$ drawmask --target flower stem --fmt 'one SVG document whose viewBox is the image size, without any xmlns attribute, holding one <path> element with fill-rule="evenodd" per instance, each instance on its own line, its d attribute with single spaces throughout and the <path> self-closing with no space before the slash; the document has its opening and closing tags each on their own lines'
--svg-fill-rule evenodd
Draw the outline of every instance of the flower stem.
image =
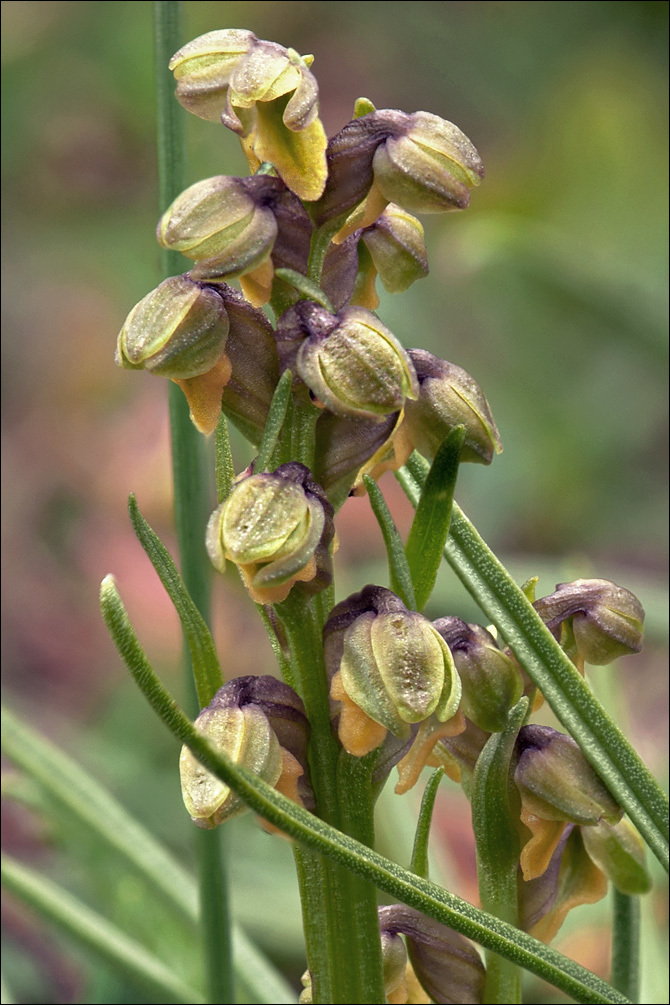
<svg viewBox="0 0 670 1005">
<path fill-rule="evenodd" d="M 187 590 L 206 622 L 210 620 L 210 567 L 205 548 L 205 531 L 208 514 L 208 481 L 204 443 L 190 420 L 188 407 L 179 387 L 170 383 L 169 402 L 174 490 L 174 509 L 182 576 Z M 196 835 L 201 907 L 201 921 L 209 1001 L 215 1003 L 234 1002 L 231 934 L 228 901 L 228 886 L 219 831 L 198 831 Z M 157 109 L 157 133 L 159 208 L 162 213 L 183 188 L 183 148 L 182 112 L 173 96 L 173 82 L 168 69 L 168 62 L 181 43 L 181 4 L 175 0 L 154 0 L 154 15 Z M 164 249 L 161 262 L 163 279 L 182 270 L 181 256 Z M 191 705 L 195 705 L 195 691 L 191 682 Z M 189 681 L 193 681 L 190 662 L 187 656 Z"/>
<path fill-rule="evenodd" d="M 519 812 L 518 797 L 510 777 L 510 766 L 517 736 L 528 710 L 528 698 L 523 698 L 509 711 L 507 728 L 503 731 L 492 734 L 478 758 L 474 773 L 472 791 L 472 819 L 477 849 L 477 863 L 481 907 L 506 922 L 518 926 L 518 881 L 519 841 L 516 824 Z M 486 955 L 486 979 L 484 1000 L 491 1005 L 512 1005 L 521 1001 L 521 970 L 513 962 L 487 950 Z"/>
<path fill-rule="evenodd" d="M 301 898 L 309 967 L 313 981 L 313 1001 L 327 1003 L 376 1003 L 384 1000 L 378 920 L 374 887 L 340 866 L 304 849 L 296 848 L 295 854 Z M 370 788 L 370 764 L 357 761 L 343 753 L 331 730 L 327 677 L 323 660 L 322 623 L 317 604 L 292 591 L 288 598 L 275 607 L 289 642 L 294 679 L 311 725 L 310 758 L 311 779 L 315 794 L 317 815 L 342 831 L 368 844 L 373 840 L 373 803 Z"/>
<path fill-rule="evenodd" d="M 638 896 L 630 896 L 622 893 L 615 889 L 613 891 L 613 905 L 614 909 L 613 928 L 611 984 L 633 1002 L 639 1001 L 640 932 L 640 900 Z"/>
</svg>

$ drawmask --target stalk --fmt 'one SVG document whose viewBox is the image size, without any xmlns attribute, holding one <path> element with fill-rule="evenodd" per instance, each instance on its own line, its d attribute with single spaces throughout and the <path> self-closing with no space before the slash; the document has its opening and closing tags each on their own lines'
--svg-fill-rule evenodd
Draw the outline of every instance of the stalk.
<svg viewBox="0 0 670 1005">
<path fill-rule="evenodd" d="M 376 1003 L 385 1001 L 375 887 L 340 866 L 307 849 L 298 847 L 294 850 L 301 900 L 309 970 L 313 981 L 314 1003 Z M 332 603 L 332 587 L 310 601 L 294 589 L 286 600 L 274 607 L 284 628 L 290 651 L 290 683 L 302 697 L 311 728 L 309 756 L 311 779 L 315 794 L 317 815 L 335 827 L 371 847 L 374 841 L 373 802 L 370 779 L 374 758 L 355 759 L 343 752 L 331 729 L 328 683 L 323 654 L 322 631 Z M 315 425 L 319 413 L 308 399 L 296 395 L 285 419 L 283 444 L 290 447 L 290 458 L 313 469 Z M 331 223 L 313 233 L 307 282 L 319 283 L 326 251 L 337 228 Z"/>
<path fill-rule="evenodd" d="M 169 403 L 174 491 L 174 510 L 183 579 L 187 590 L 207 623 L 210 615 L 210 567 L 204 544 L 208 505 L 207 494 L 208 482 L 204 442 L 190 420 L 188 407 L 180 389 L 171 381 L 169 388 Z M 213 1003 L 235 1002 L 227 878 L 219 829 L 212 831 L 197 831 L 195 838 L 198 863 L 203 950 L 209 1001 Z M 181 4 L 176 0 L 154 0 L 154 26 L 156 71 L 159 210 L 163 212 L 183 188 L 183 149 L 182 111 L 173 96 L 174 83 L 168 69 L 168 61 L 181 45 Z M 183 265 L 180 254 L 163 249 L 161 256 L 162 279 L 181 272 Z M 185 656 L 191 707 L 197 707 L 190 658 Z"/>
<path fill-rule="evenodd" d="M 611 984 L 633 1002 L 639 1002 L 640 953 L 640 897 L 621 893 L 615 888 L 613 892 L 613 915 L 612 963 Z"/>
<path fill-rule="evenodd" d="M 510 766 L 518 733 L 528 711 L 528 698 L 522 698 L 508 714 L 508 724 L 504 731 L 492 734 L 478 758 L 474 772 L 472 791 L 472 820 L 477 850 L 477 862 L 480 898 L 482 908 L 509 924 L 518 926 L 518 882 L 519 842 L 516 821 L 518 817 L 518 800 L 510 774 Z M 512 1005 L 521 1001 L 521 970 L 515 963 L 487 949 L 486 954 L 486 979 L 484 1000 L 491 1005 Z"/>
<path fill-rule="evenodd" d="M 375 888 L 340 866 L 309 850 L 296 847 L 295 856 L 301 898 L 309 969 L 313 977 L 313 1002 L 318 1003 L 377 1003 L 385 1000 L 381 966 L 381 954 Z M 316 795 L 316 814 L 341 831 L 369 845 L 373 842 L 373 806 L 370 784 L 371 764 L 351 758 L 342 751 L 331 731 L 328 691 L 322 644 L 322 619 L 318 616 L 316 603 L 307 601 L 294 591 L 276 609 L 286 633 L 296 688 L 301 695 L 311 727 L 310 758 L 311 781 Z"/>
</svg>

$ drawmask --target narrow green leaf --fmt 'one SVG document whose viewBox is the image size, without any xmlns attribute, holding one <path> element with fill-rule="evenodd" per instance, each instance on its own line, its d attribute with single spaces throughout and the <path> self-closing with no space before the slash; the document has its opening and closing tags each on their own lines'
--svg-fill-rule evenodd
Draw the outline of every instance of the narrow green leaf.
<svg viewBox="0 0 670 1005">
<path fill-rule="evenodd" d="M 428 850 L 429 838 L 433 811 L 438 788 L 444 773 L 444 769 L 439 767 L 431 776 L 425 788 L 420 809 L 410 865 L 410 870 L 419 876 L 427 879 L 429 875 Z"/>
<path fill-rule="evenodd" d="M 275 276 L 285 282 L 294 287 L 301 295 L 302 299 L 306 299 L 317 303 L 334 315 L 335 309 L 327 296 L 313 280 L 290 268 L 280 268 L 275 270 Z"/>
<path fill-rule="evenodd" d="M 316 423 L 321 413 L 320 409 L 307 399 L 295 396 L 291 397 L 291 417 L 289 426 L 290 430 L 290 453 L 288 460 L 295 460 L 307 466 L 310 470 L 314 470 L 315 444 L 315 431 Z"/>
<path fill-rule="evenodd" d="M 557 717 L 579 745 L 584 754 L 644 837 L 664 868 L 668 871 L 668 800 L 639 756 L 605 711 L 522 592 L 458 506 L 454 502 L 450 532 L 444 554 L 458 576 L 489 619 L 494 623 L 522 666 L 540 690 Z M 428 464 L 415 454 L 397 476 L 409 499 L 416 505 L 427 473 Z"/>
<path fill-rule="evenodd" d="M 627 999 L 593 974 L 548 946 L 388 860 L 361 843 L 337 830 L 282 795 L 244 768 L 234 765 L 227 757 L 220 755 L 194 727 L 167 692 L 154 672 L 133 631 L 112 577 L 107 577 L 101 585 L 101 606 L 104 619 L 120 654 L 151 706 L 174 735 L 189 747 L 201 763 L 244 799 L 250 808 L 305 846 L 343 865 L 396 899 L 411 906 L 531 971 L 583 1003 L 628 1003 Z"/>
<path fill-rule="evenodd" d="M 24 772 L 38 783 L 51 796 L 119 853 L 186 917 L 195 922 L 198 912 L 197 895 L 193 878 L 98 782 L 84 771 L 75 761 L 3 706 L 1 740 L 3 752 Z"/>
<path fill-rule="evenodd" d="M 166 590 L 179 616 L 190 652 L 199 704 L 201 708 L 207 706 L 223 683 L 221 670 L 214 642 L 210 630 L 187 592 L 175 564 L 168 551 L 140 512 L 133 494 L 129 498 L 129 511 L 132 524 L 137 536 Z"/>
<path fill-rule="evenodd" d="M 366 474 L 363 479 L 366 487 L 372 508 L 381 530 L 387 553 L 390 587 L 400 598 L 410 610 L 417 610 L 413 582 L 402 541 L 382 493 L 376 482 Z"/>
<path fill-rule="evenodd" d="M 422 490 L 406 546 L 406 552 L 415 592 L 418 611 L 422 610 L 433 589 L 448 534 L 455 486 L 458 472 L 460 455 L 465 435 L 465 427 L 460 425 L 453 428 L 438 449 Z"/>
<path fill-rule="evenodd" d="M 266 422 L 254 467 L 255 474 L 268 470 L 268 466 L 273 454 L 286 414 L 292 386 L 292 373 L 287 369 L 282 375 L 276 387 L 270 404 Z"/>
<path fill-rule="evenodd" d="M 223 502 L 230 493 L 235 477 L 235 473 L 230 444 L 228 425 L 226 415 L 221 413 L 215 434 L 215 475 L 217 498 L 218 503 Z"/>
<path fill-rule="evenodd" d="M 283 650 L 280 642 L 277 636 L 277 631 L 270 616 L 272 609 L 269 605 L 267 608 L 260 604 L 256 604 L 256 609 L 264 625 L 269 642 L 281 671 L 282 677 L 290 686 L 297 690 L 295 676 L 291 663 Z"/>
<path fill-rule="evenodd" d="M 3 707 L 1 738 L 3 752 L 19 768 L 103 841 L 117 852 L 175 908 L 185 920 L 195 927 L 198 923 L 199 905 L 196 884 L 193 878 L 161 843 L 119 803 L 102 785 L 66 754 Z M 233 944 L 235 968 L 259 1002 L 271 1005 L 290 1005 L 295 999 L 293 991 L 283 977 L 249 939 L 240 927 L 233 925 Z"/>
<path fill-rule="evenodd" d="M 206 999 L 200 992 L 185 983 L 159 959 L 82 902 L 41 874 L 4 855 L 2 859 L 2 881 L 5 888 L 18 896 L 80 944 L 91 950 L 101 959 L 134 982 L 157 1001 L 185 1003 L 189 1005 L 204 1005 Z"/>
<path fill-rule="evenodd" d="M 611 959 L 611 984 L 634 1002 L 639 1001 L 640 964 L 640 896 L 631 896 L 621 893 L 614 887 L 613 892 L 613 905 L 614 911 Z"/>
<path fill-rule="evenodd" d="M 476 843 L 480 901 L 483 908 L 501 919 L 514 925 L 518 925 L 518 871 L 520 848 L 518 833 L 519 799 L 510 776 L 510 765 L 518 732 L 528 712 L 529 700 L 524 697 L 509 711 L 506 730 L 491 735 L 478 758 L 474 772 L 471 798 L 473 827 Z M 520 972 L 518 967 L 487 950 L 485 1000 L 493 1005 L 510 1005 L 521 1000 Z"/>
</svg>

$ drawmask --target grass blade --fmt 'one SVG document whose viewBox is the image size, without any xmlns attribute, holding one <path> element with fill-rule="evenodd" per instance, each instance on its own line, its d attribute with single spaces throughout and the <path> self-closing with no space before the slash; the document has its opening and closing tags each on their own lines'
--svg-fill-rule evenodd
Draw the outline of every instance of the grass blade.
<svg viewBox="0 0 670 1005">
<path fill-rule="evenodd" d="M 198 924 L 199 907 L 197 887 L 193 878 L 161 843 L 114 798 L 102 785 L 66 754 L 3 707 L 2 712 L 2 748 L 7 757 L 103 841 L 117 852 L 174 907 L 193 927 Z M 236 973 L 259 1002 L 271 1005 L 292 1005 L 296 995 L 283 977 L 249 939 L 239 926 L 233 925 L 233 953 Z"/>
<path fill-rule="evenodd" d="M 382 493 L 377 484 L 370 476 L 365 475 L 363 479 L 366 487 L 372 508 L 381 530 L 386 549 L 388 562 L 390 587 L 410 610 L 417 610 L 412 578 L 402 541 Z"/>
<path fill-rule="evenodd" d="M 509 711 L 506 729 L 493 733 L 482 750 L 475 767 L 472 791 L 472 818 L 477 850 L 477 865 L 480 899 L 483 908 L 500 918 L 514 925 L 518 925 L 518 868 L 520 848 L 517 824 L 520 809 L 510 776 L 510 765 L 517 736 L 528 710 L 528 698 L 523 698 Z M 485 997 L 488 1002 L 503 1005 L 521 1001 L 520 971 L 518 967 L 494 954 L 487 951 Z"/>
<path fill-rule="evenodd" d="M 438 788 L 444 773 L 444 768 L 438 768 L 431 776 L 425 788 L 420 809 L 410 866 L 411 871 L 420 876 L 427 879 L 429 875 L 428 854 L 428 845 L 433 811 Z"/>
<path fill-rule="evenodd" d="M 254 472 L 259 473 L 267 470 L 273 454 L 287 412 L 287 408 L 291 394 L 292 382 L 292 373 L 287 369 L 282 375 L 276 387 L 270 404 L 266 422 L 254 467 Z"/>
<path fill-rule="evenodd" d="M 159 959 L 108 921 L 69 893 L 42 875 L 3 854 L 2 859 L 2 881 L 5 888 L 15 894 L 79 943 L 91 950 L 100 958 L 138 985 L 157 1001 L 184 1003 L 188 1005 L 205 1005 L 206 999 L 200 992 L 187 985 Z"/>
<path fill-rule="evenodd" d="M 640 896 L 631 896 L 621 893 L 614 887 L 613 894 L 614 918 L 612 948 L 612 970 L 611 981 L 614 986 L 634 1002 L 639 1001 L 640 963 Z"/>
<path fill-rule="evenodd" d="M 219 420 L 215 434 L 215 477 L 217 497 L 217 502 L 221 503 L 226 499 L 231 490 L 235 477 L 234 465 L 231 451 L 228 426 L 226 416 L 222 413 Z"/>
<path fill-rule="evenodd" d="M 137 536 L 166 590 L 179 616 L 190 653 L 198 699 L 201 708 L 209 704 L 214 695 L 223 684 L 222 674 L 214 642 L 210 630 L 187 591 L 171 556 L 139 510 L 135 498 L 132 494 L 129 499 L 129 511 L 132 524 Z"/>
<path fill-rule="evenodd" d="M 433 589 L 449 530 L 454 492 L 458 471 L 460 455 L 465 435 L 465 426 L 459 425 L 452 430 L 439 447 L 423 487 L 405 549 L 413 584 L 418 611 L 422 610 Z"/>
</svg>

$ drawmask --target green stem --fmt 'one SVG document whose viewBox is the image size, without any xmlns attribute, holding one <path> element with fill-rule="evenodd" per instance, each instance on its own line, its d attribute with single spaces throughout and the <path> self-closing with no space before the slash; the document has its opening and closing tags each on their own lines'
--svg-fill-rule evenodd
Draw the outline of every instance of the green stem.
<svg viewBox="0 0 670 1005">
<path fill-rule="evenodd" d="M 115 972 L 124 974 L 145 991 L 154 1001 L 184 1003 L 188 1005 L 204 1005 L 206 1000 L 199 991 L 187 985 L 160 960 L 83 903 L 42 875 L 3 855 L 2 860 L 2 882 L 4 887 L 17 895 L 80 944 L 91 950 L 101 959 L 112 966 Z"/>
<path fill-rule="evenodd" d="M 522 666 L 543 694 L 555 714 L 579 745 L 583 753 L 638 828 L 663 866 L 668 871 L 668 803 L 667 798 L 628 741 L 602 708 L 585 681 L 544 624 L 528 600 L 458 506 L 454 502 L 449 537 L 445 549 L 445 557 L 483 611 L 496 626 Z M 416 505 L 429 466 L 415 453 L 406 467 L 398 473 L 398 479 L 409 498 Z"/>
<path fill-rule="evenodd" d="M 313 977 L 313 1002 L 374 1003 L 384 1000 L 379 932 L 374 888 L 338 865 L 303 849 L 296 849 L 295 854 L 301 896 L 309 969 Z M 361 763 L 343 753 L 331 730 L 327 677 L 323 660 L 322 625 L 315 603 L 306 602 L 295 590 L 276 608 L 289 644 L 295 685 L 303 700 L 311 728 L 310 753 L 311 779 L 315 794 L 317 814 L 337 828 L 367 843 L 373 840 L 373 803 L 370 788 L 371 762 Z"/>
<path fill-rule="evenodd" d="M 190 420 L 188 407 L 180 388 L 170 382 L 169 401 L 174 489 L 174 509 L 182 576 L 187 590 L 205 621 L 209 621 L 210 599 L 210 565 L 205 548 L 205 532 L 208 515 L 208 480 L 204 442 Z M 181 44 L 181 4 L 172 0 L 154 0 L 154 13 L 157 107 L 157 135 L 159 208 L 162 213 L 183 188 L 183 113 L 173 96 L 174 83 L 168 68 L 169 60 Z M 235 1002 L 227 881 L 219 831 L 200 833 L 197 838 L 205 968 L 209 981 L 208 990 L 210 1002 Z M 164 278 L 182 269 L 181 256 L 164 249 L 161 263 Z M 189 680 L 192 676 L 189 659 Z"/>
<path fill-rule="evenodd" d="M 483 908 L 511 925 L 518 926 L 518 869 L 520 848 L 516 822 L 519 816 L 518 795 L 510 775 L 510 767 L 517 735 L 527 713 L 529 704 L 527 697 L 522 699 L 509 711 L 507 728 L 491 735 L 478 758 L 473 777 L 472 792 L 472 819 L 477 851 L 477 863 L 480 901 Z M 486 977 L 484 1001 L 489 1005 L 512 1005 L 521 1001 L 521 972 L 517 965 L 487 950 L 486 955 Z"/>
<path fill-rule="evenodd" d="M 640 897 L 622 894 L 615 888 L 613 892 L 613 905 L 614 909 L 612 951 L 611 984 L 633 1002 L 639 1002 L 640 938 Z"/>
</svg>

